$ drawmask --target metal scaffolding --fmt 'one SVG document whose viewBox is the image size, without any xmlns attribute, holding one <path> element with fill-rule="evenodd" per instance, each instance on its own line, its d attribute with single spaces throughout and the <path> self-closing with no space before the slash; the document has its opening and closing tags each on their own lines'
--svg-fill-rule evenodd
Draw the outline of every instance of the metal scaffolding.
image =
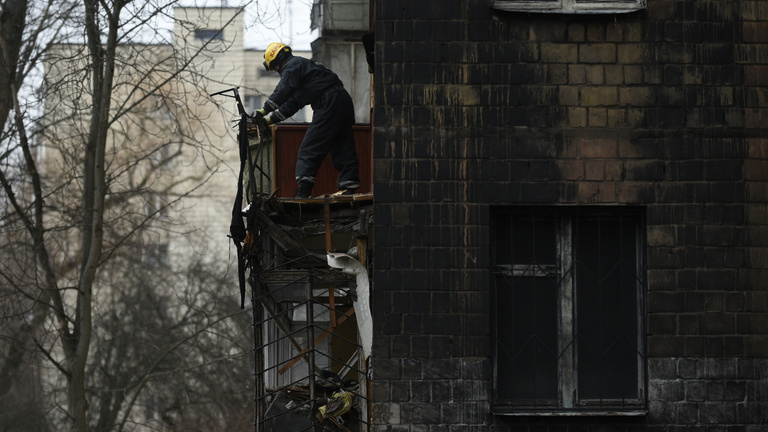
<svg viewBox="0 0 768 432">
<path fill-rule="evenodd" d="M 272 199 L 257 209 L 258 215 L 249 219 L 256 221 L 249 229 L 259 241 L 252 242 L 250 248 L 249 282 L 253 312 L 255 368 L 255 427 L 257 431 L 285 430 L 290 431 L 370 431 L 371 408 L 367 358 L 360 326 L 361 304 L 368 305 L 367 279 L 341 268 L 329 268 L 343 258 L 365 269 L 368 253 L 368 234 L 372 216 L 372 196 L 368 194 L 304 200 Z"/>
</svg>

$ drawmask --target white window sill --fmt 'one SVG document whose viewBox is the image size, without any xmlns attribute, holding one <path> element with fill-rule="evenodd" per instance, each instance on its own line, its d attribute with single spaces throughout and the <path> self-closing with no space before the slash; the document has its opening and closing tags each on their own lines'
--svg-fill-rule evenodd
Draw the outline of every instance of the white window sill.
<svg viewBox="0 0 768 432">
<path fill-rule="evenodd" d="M 586 3 L 572 4 L 568 1 L 561 5 L 557 2 L 546 1 L 542 2 L 532 1 L 507 1 L 499 0 L 492 3 L 494 9 L 512 12 L 541 13 L 572 14 L 615 14 L 635 12 L 646 8 L 645 1 L 627 2 L 619 2 L 610 4 L 602 3 Z"/>
<path fill-rule="evenodd" d="M 628 410 L 590 410 L 586 409 L 580 410 L 542 410 L 538 411 L 530 410 L 513 410 L 509 408 L 499 408 L 492 411 L 494 415 L 498 416 L 521 417 L 600 417 L 598 416 L 635 417 L 648 415 L 648 411 L 644 409 Z"/>
</svg>

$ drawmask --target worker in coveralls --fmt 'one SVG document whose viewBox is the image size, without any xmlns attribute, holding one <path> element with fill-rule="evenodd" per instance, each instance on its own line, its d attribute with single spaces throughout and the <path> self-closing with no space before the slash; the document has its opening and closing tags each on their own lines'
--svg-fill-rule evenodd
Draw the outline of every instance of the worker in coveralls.
<svg viewBox="0 0 768 432">
<path fill-rule="evenodd" d="M 269 71 L 274 70 L 280 74 L 280 80 L 272 94 L 265 103 L 263 108 L 257 110 L 252 114 L 263 124 L 269 125 L 286 120 L 309 103 L 313 110 L 313 118 L 299 149 L 296 164 L 297 198 L 310 198 L 317 173 L 325 157 L 329 152 L 334 168 L 340 171 L 338 179 L 338 187 L 345 194 L 352 194 L 359 186 L 358 158 L 356 153 L 352 127 L 354 123 L 354 107 L 350 96 L 336 74 L 318 63 L 298 56 L 293 56 L 291 48 L 281 43 L 274 42 L 269 45 L 264 55 L 264 66 Z"/>
</svg>

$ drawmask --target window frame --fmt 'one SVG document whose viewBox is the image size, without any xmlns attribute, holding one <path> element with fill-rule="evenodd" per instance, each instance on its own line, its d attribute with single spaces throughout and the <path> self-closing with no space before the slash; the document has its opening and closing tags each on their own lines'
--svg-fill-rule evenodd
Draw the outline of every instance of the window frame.
<svg viewBox="0 0 768 432">
<path fill-rule="evenodd" d="M 492 231 L 491 254 L 493 265 L 491 272 L 492 288 L 492 304 L 499 302 L 497 284 L 498 276 L 505 272 L 510 277 L 557 277 L 557 344 L 560 354 L 557 360 L 557 399 L 538 405 L 530 403 L 535 399 L 527 399 L 525 404 L 512 398 L 502 401 L 499 397 L 499 386 L 504 385 L 499 379 L 499 313 L 495 307 L 492 312 L 493 352 L 492 369 L 492 412 L 497 415 L 527 416 L 532 415 L 603 415 L 638 416 L 647 414 L 647 392 L 646 309 L 645 302 L 647 290 L 645 252 L 646 242 L 644 211 L 639 207 L 592 207 L 586 208 L 508 207 L 496 209 L 492 212 L 491 233 Z M 572 342 L 576 340 L 573 329 L 577 327 L 576 307 L 576 293 L 578 288 L 573 276 L 576 271 L 572 264 L 579 259 L 574 256 L 574 227 L 584 219 L 595 218 L 601 216 L 636 218 L 634 230 L 636 278 L 636 296 L 637 378 L 637 399 L 614 399 L 612 403 L 606 403 L 601 399 L 577 399 L 579 369 L 577 362 L 578 353 Z M 498 226 L 500 219 L 511 225 L 513 216 L 523 214 L 553 217 L 556 221 L 555 235 L 557 252 L 557 269 L 536 265 L 535 270 L 528 264 L 517 265 L 511 255 L 509 266 L 497 264 L 497 243 L 500 239 Z"/>
<path fill-rule="evenodd" d="M 590 14 L 629 13 L 645 9 L 647 0 L 614 1 L 592 1 L 570 0 L 494 0 L 492 6 L 494 9 L 513 12 L 532 12 L 551 13 L 574 14 Z"/>
</svg>

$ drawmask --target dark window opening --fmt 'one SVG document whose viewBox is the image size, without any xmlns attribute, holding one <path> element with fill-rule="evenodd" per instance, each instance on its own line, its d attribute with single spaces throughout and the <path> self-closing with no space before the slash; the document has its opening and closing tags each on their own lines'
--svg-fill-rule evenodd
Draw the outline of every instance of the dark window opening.
<svg viewBox="0 0 768 432">
<path fill-rule="evenodd" d="M 208 40 L 223 40 L 223 29 L 195 29 L 195 38 L 199 40 L 207 41 Z"/>
<path fill-rule="evenodd" d="M 643 252 L 644 233 L 641 210 L 596 208 L 571 210 L 535 209 L 497 211 L 493 218 L 495 333 L 495 376 L 494 407 L 496 412 L 551 410 L 632 410 L 644 407 L 644 301 L 645 285 Z"/>
</svg>

